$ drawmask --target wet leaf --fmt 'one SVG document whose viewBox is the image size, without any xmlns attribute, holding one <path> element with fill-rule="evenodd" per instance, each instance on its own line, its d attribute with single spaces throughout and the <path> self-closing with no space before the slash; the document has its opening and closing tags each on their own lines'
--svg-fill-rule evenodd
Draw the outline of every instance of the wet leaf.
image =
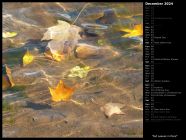
<svg viewBox="0 0 186 140">
<path fill-rule="evenodd" d="M 3 38 L 9 38 L 14 37 L 18 34 L 15 32 L 3 32 Z"/>
<path fill-rule="evenodd" d="M 129 37 L 128 38 L 140 36 L 144 35 L 143 34 L 143 25 L 141 24 L 137 25 L 135 25 L 133 29 L 124 29 L 126 28 L 120 30 L 128 33 L 124 35 L 121 37 L 127 37 L 125 38 Z"/>
<path fill-rule="evenodd" d="M 108 118 L 112 116 L 114 114 L 123 114 L 121 115 L 126 114 L 120 110 L 120 109 L 124 107 L 124 104 L 116 103 L 108 103 L 106 104 L 100 108 L 101 110 L 102 111 L 103 111 Z"/>
<path fill-rule="evenodd" d="M 64 53 L 63 55 L 61 52 L 61 54 L 57 51 L 58 52 L 53 52 L 53 54 L 50 50 L 46 50 L 48 51 L 45 51 L 44 55 L 48 58 L 54 60 L 58 62 L 60 62 L 65 59 Z"/>
<path fill-rule="evenodd" d="M 57 86 L 55 87 L 57 88 L 53 88 L 49 87 L 50 93 L 52 97 L 52 100 L 56 102 L 62 101 L 66 101 L 70 99 L 74 91 L 74 88 L 69 87 L 64 84 L 62 80 L 60 80 Z"/>
<path fill-rule="evenodd" d="M 58 24 L 55 26 L 51 26 L 53 27 L 48 28 L 47 32 L 45 32 L 43 37 L 42 40 L 51 40 L 48 44 L 46 48 L 47 48 L 45 52 L 46 54 L 48 53 L 49 55 L 46 55 L 57 61 L 59 61 L 63 60 L 65 54 L 69 54 L 68 55 L 72 52 L 75 47 L 75 45 L 79 42 L 77 41 L 81 38 L 79 33 L 81 29 L 81 28 L 75 25 L 71 25 L 68 23 L 67 22 L 58 20 Z M 50 54 L 47 52 L 50 51 Z"/>
<path fill-rule="evenodd" d="M 59 62 L 63 60 L 64 60 L 64 55 L 63 55 L 59 53 L 53 53 L 52 55 L 54 60 L 58 61 Z"/>
<path fill-rule="evenodd" d="M 11 73 L 10 67 L 9 69 L 7 65 L 4 65 L 3 68 L 3 73 L 2 82 L 3 80 L 2 84 L 3 90 L 5 90 L 10 87 L 13 87 L 15 85 L 12 78 Z"/>
<path fill-rule="evenodd" d="M 29 64 L 34 60 L 34 56 L 27 50 L 24 56 L 23 57 L 23 66 L 25 66 Z"/>
<path fill-rule="evenodd" d="M 59 40 L 57 41 L 62 40 L 60 41 L 76 40 L 81 39 L 80 35 L 79 34 L 80 30 L 81 32 L 81 28 L 75 25 L 71 25 L 67 22 L 60 20 L 58 20 L 58 24 L 54 26 L 48 28 L 47 32 L 45 32 L 43 38 L 40 40 Z"/>
<path fill-rule="evenodd" d="M 90 67 L 89 66 L 79 67 L 81 66 L 77 66 L 73 67 L 70 71 L 70 75 L 69 73 L 68 77 L 77 77 L 82 78 L 86 77 L 89 71 L 90 71 Z"/>
<path fill-rule="evenodd" d="M 45 31 L 43 38 L 40 40 L 52 40 L 50 39 L 55 40 L 67 39 L 68 31 L 70 27 L 70 24 L 64 21 L 58 20 L 58 24 L 55 26 L 49 27 L 47 31 L 46 33 Z"/>
</svg>

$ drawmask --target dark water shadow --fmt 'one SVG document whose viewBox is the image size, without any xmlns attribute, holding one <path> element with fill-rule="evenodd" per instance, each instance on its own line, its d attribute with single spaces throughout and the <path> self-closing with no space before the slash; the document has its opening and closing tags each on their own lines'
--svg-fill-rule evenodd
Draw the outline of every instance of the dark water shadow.
<svg viewBox="0 0 186 140">
<path fill-rule="evenodd" d="M 47 109 L 51 109 L 51 106 L 46 104 L 32 103 L 34 102 L 27 101 L 26 106 L 24 107 L 29 108 L 31 108 L 35 110 L 40 110 Z"/>
<path fill-rule="evenodd" d="M 26 43 L 21 47 L 17 48 L 11 48 L 4 50 L 3 51 L 3 59 L 7 61 L 5 62 L 4 63 L 12 65 L 21 64 L 22 64 L 22 58 L 27 50 L 31 51 L 32 52 L 39 53 L 39 54 L 44 52 L 46 47 L 48 43 L 48 41 L 44 41 L 29 39 L 31 40 L 26 41 L 28 42 Z M 38 51 L 35 51 L 36 50 Z"/>
</svg>

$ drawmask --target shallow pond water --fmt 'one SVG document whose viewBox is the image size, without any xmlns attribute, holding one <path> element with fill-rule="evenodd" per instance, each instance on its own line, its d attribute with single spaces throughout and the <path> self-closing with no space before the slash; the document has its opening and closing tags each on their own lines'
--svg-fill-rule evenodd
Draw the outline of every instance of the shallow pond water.
<svg viewBox="0 0 186 140">
<path fill-rule="evenodd" d="M 3 32 L 16 32 L 17 36 L 10 38 L 3 38 L 3 64 L 6 64 L 11 70 L 11 75 L 15 85 L 7 89 L 3 90 L 3 136 L 6 137 L 142 137 L 143 131 L 143 50 L 142 45 L 143 43 L 142 36 L 126 37 L 127 32 L 123 29 L 134 30 L 136 25 L 143 25 L 143 3 L 56 3 L 52 3 L 3 3 Z M 91 57 L 78 57 L 74 54 L 64 60 L 59 62 L 46 58 L 44 54 L 47 45 L 49 41 L 41 41 L 42 37 L 49 27 L 57 25 L 57 20 L 62 20 L 70 24 L 80 27 L 83 33 L 77 43 L 84 43 L 97 47 L 101 50 L 105 50 L 101 56 Z M 73 101 L 67 101 L 55 102 L 53 101 L 48 87 L 55 87 L 61 79 L 69 87 L 76 87 L 72 97 Z M 125 114 L 123 115 L 113 115 L 109 118 L 104 115 L 100 108 L 109 102 L 120 103 L 126 105 L 121 109 Z M 83 66 L 90 66 L 91 69 L 85 77 L 68 77 L 70 70 L 76 66 Z M 35 58 L 32 63 L 23 67 L 22 62 L 23 57 L 26 51 L 29 51 Z M 89 52 L 84 51 L 82 55 L 85 56 Z"/>
</svg>

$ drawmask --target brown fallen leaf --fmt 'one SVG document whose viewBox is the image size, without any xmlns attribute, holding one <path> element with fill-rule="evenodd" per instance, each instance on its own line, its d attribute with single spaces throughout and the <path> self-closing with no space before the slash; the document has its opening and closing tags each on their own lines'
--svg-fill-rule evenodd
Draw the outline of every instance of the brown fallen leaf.
<svg viewBox="0 0 186 140">
<path fill-rule="evenodd" d="M 108 103 L 106 104 L 100 108 L 101 110 L 101 112 L 102 110 L 109 119 L 113 114 L 118 114 L 122 115 L 126 114 L 119 109 L 123 108 L 125 105 L 124 104 L 116 103 Z"/>
<path fill-rule="evenodd" d="M 5 90 L 10 87 L 13 87 L 15 85 L 12 78 L 11 73 L 10 67 L 9 69 L 8 66 L 5 64 L 3 67 L 3 71 L 2 84 L 3 90 Z"/>
<path fill-rule="evenodd" d="M 52 100 L 56 102 L 61 101 L 66 101 L 70 99 L 74 91 L 74 88 L 69 87 L 64 84 L 62 80 L 60 80 L 57 86 L 55 87 L 57 88 L 50 88 L 49 86 L 50 93 L 52 97 Z"/>
</svg>

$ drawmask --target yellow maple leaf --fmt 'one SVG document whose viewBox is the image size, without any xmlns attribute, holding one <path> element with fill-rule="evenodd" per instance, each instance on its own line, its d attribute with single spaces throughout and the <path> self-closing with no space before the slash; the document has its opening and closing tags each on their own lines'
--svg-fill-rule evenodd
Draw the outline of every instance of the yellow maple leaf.
<svg viewBox="0 0 186 140">
<path fill-rule="evenodd" d="M 23 57 L 23 66 L 30 64 L 34 59 L 34 57 L 27 49 L 27 51 Z"/>
<path fill-rule="evenodd" d="M 122 29 L 120 30 L 128 33 L 124 35 L 121 37 L 130 37 L 128 38 L 133 37 L 144 35 L 143 34 L 143 25 L 141 24 L 137 25 L 135 25 L 133 29 Z"/>
<path fill-rule="evenodd" d="M 50 88 L 49 86 L 50 93 L 52 97 L 52 100 L 56 102 L 62 101 L 66 101 L 70 99 L 74 91 L 74 88 L 68 87 L 64 84 L 62 80 L 60 80 L 57 86 L 55 87 L 57 88 Z"/>
</svg>

